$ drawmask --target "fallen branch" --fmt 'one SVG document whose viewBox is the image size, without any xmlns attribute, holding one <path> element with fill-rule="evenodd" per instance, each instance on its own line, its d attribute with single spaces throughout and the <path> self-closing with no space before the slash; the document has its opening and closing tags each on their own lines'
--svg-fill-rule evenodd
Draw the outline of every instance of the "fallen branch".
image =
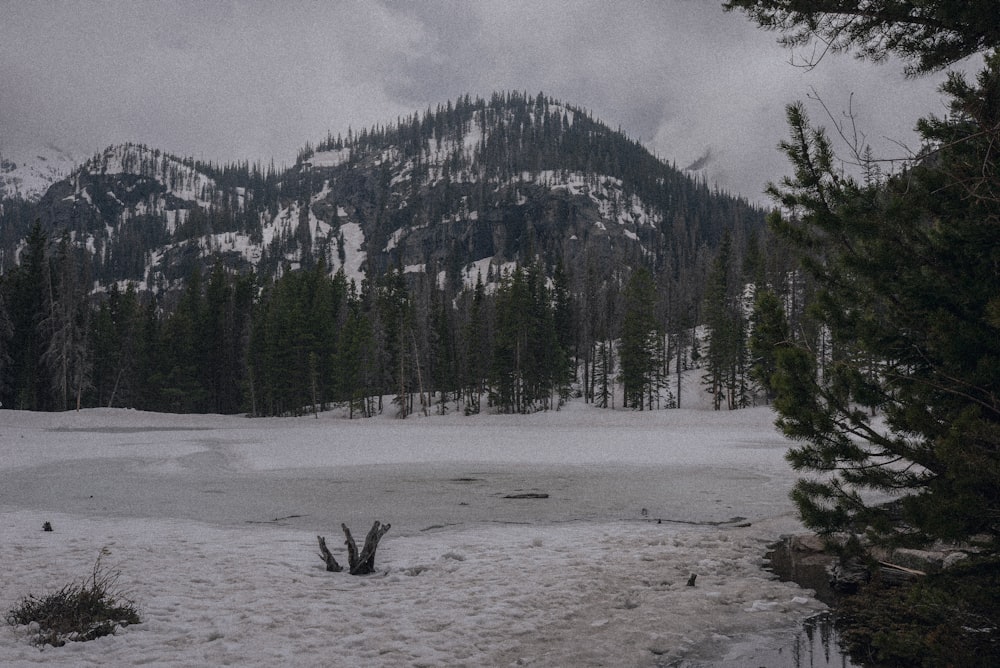
<svg viewBox="0 0 1000 668">
<path fill-rule="evenodd" d="M 925 577 L 927 573 L 921 570 L 910 568 L 889 562 L 880 560 L 879 562 L 880 566 L 886 569 L 899 571 L 914 577 Z"/>
</svg>

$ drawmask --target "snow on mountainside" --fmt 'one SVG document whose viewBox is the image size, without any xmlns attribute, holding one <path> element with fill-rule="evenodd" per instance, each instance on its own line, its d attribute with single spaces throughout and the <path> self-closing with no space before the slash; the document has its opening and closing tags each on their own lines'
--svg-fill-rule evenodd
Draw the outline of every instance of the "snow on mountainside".
<svg viewBox="0 0 1000 668">
<path fill-rule="evenodd" d="M 18 197 L 31 201 L 36 201 L 45 193 L 52 184 L 64 178 L 74 170 L 79 161 L 73 154 L 49 143 L 41 148 L 14 148 L 6 147 L 0 148 L 0 199 L 14 198 Z"/>
<path fill-rule="evenodd" d="M 221 261 L 232 270 L 274 277 L 289 269 L 322 265 L 331 273 L 341 270 L 357 283 L 397 268 L 417 282 L 425 274 L 445 289 L 473 285 L 480 275 L 488 285 L 515 263 L 540 261 L 549 273 L 556 267 L 595 267 L 605 273 L 640 262 L 690 267 L 700 247 L 714 248 L 724 228 L 748 230 L 763 225 L 763 216 L 742 201 L 714 192 L 584 112 L 544 97 L 496 94 L 491 100 L 461 98 L 453 104 L 346 137 L 329 137 L 314 148 L 307 145 L 293 167 L 280 171 L 242 164 L 218 166 L 181 158 L 136 143 L 113 146 L 84 162 L 67 177 L 51 186 L 33 211 L 19 213 L 6 237 L 23 239 L 36 217 L 51 236 L 67 232 L 96 256 L 94 278 L 99 286 L 132 282 L 141 290 L 161 291 L 179 288 L 194 271 Z M 0 256 L 15 257 L 15 246 L 8 240 Z"/>
</svg>

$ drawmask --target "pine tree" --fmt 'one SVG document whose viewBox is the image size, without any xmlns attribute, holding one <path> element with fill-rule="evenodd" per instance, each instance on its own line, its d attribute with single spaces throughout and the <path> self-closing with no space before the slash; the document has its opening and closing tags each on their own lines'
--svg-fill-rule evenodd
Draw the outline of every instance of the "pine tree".
<svg viewBox="0 0 1000 668">
<path fill-rule="evenodd" d="M 569 287 L 569 279 L 560 261 L 553 272 L 552 287 L 552 318 L 556 341 L 555 357 L 553 362 L 556 386 L 560 396 L 560 404 L 568 400 L 571 385 L 575 381 L 578 357 L 577 338 L 577 317 L 576 306 Z"/>
<path fill-rule="evenodd" d="M 522 267 L 517 267 L 512 274 L 504 276 L 496 292 L 496 326 L 495 341 L 490 369 L 490 403 L 503 412 L 526 412 L 529 404 L 525 377 L 528 345 L 530 304 L 527 282 Z"/>
<path fill-rule="evenodd" d="M 749 342 L 752 364 L 750 373 L 763 389 L 768 401 L 773 401 L 775 394 L 772 378 L 777 371 L 777 354 L 781 347 L 791 345 L 791 340 L 787 320 L 781 300 L 771 290 L 763 289 L 756 293 L 752 317 L 752 328 Z"/>
<path fill-rule="evenodd" d="M 47 343 L 39 326 L 49 311 L 49 299 L 50 269 L 48 259 L 48 238 L 37 220 L 32 227 L 20 256 L 19 266 L 4 276 L 7 287 L 7 306 L 12 328 L 12 335 L 10 339 L 10 377 L 12 381 L 2 401 L 2 405 L 25 410 L 47 410 L 52 407 L 41 360 Z"/>
<path fill-rule="evenodd" d="M 176 310 L 164 321 L 161 336 L 163 358 L 152 380 L 158 389 L 158 400 L 163 403 L 156 409 L 168 412 L 186 413 L 195 412 L 209 412 L 208 403 L 210 392 L 203 382 L 205 375 L 205 348 L 207 344 L 205 332 L 201 328 L 204 321 L 205 305 L 200 272 L 196 270 L 191 275 Z"/>
<path fill-rule="evenodd" d="M 10 354 L 11 346 L 11 340 L 14 330 L 6 305 L 6 284 L 0 276 L 0 407 L 3 399 L 10 389 L 9 383 L 13 376 L 11 372 L 12 358 Z"/>
<path fill-rule="evenodd" d="M 462 336 L 463 382 L 467 414 L 479 413 L 492 357 L 492 340 L 485 286 L 481 275 L 477 275 L 476 283 L 473 289 L 470 301 L 468 318 L 464 326 Z"/>
<path fill-rule="evenodd" d="M 744 359 L 744 325 L 740 289 L 733 271 L 734 260 L 732 239 L 727 229 L 724 235 L 707 281 L 705 301 L 705 323 L 709 330 L 709 339 L 706 357 L 707 368 L 703 380 L 713 398 L 713 408 L 718 411 L 724 404 L 732 410 L 744 403 L 740 389 L 743 375 L 742 363 Z"/>
<path fill-rule="evenodd" d="M 71 246 L 68 234 L 64 234 L 59 243 L 52 261 L 53 269 L 49 274 L 47 311 L 39 323 L 42 336 L 45 342 L 45 348 L 40 361 L 46 370 L 55 407 L 59 410 L 65 410 L 71 407 L 71 400 L 78 410 L 81 406 L 83 393 L 90 381 L 91 362 L 89 334 L 89 320 L 90 310 L 85 290 L 90 284 L 79 272 L 80 264 L 75 256 L 77 250 Z"/>
<path fill-rule="evenodd" d="M 435 301 L 432 312 L 430 326 L 433 351 L 433 380 L 435 388 L 440 392 L 440 400 L 437 411 L 442 414 L 446 412 L 448 399 L 451 394 L 458 394 L 458 372 L 457 345 L 455 333 L 455 317 L 454 310 L 450 305 L 450 299 L 445 291 L 432 291 L 432 297 Z"/>
<path fill-rule="evenodd" d="M 341 343 L 336 353 L 334 366 L 336 370 L 335 376 L 337 380 L 335 396 L 348 403 L 349 418 L 353 418 L 356 410 L 366 417 L 370 417 L 374 413 L 370 398 L 374 389 L 373 383 L 375 343 L 370 321 L 364 312 L 362 298 L 358 295 L 353 280 L 348 290 L 344 320 L 340 337 Z"/>
<path fill-rule="evenodd" d="M 633 272 L 625 289 L 625 308 L 621 328 L 619 355 L 621 370 L 621 380 L 624 390 L 623 406 L 641 410 L 646 406 L 646 398 L 653 386 L 658 364 L 656 353 L 659 331 L 655 318 L 656 287 L 651 274 L 645 267 L 640 267 Z"/>
<path fill-rule="evenodd" d="M 980 53 L 1000 43 L 1000 25 L 996 20 L 997 7 L 993 0 L 921 0 L 881 0 L 877 2 L 827 2 L 795 0 L 728 0 L 724 5 L 727 10 L 741 9 L 764 28 L 784 31 L 781 42 L 789 46 L 804 45 L 815 39 L 825 46 L 817 52 L 854 50 L 859 56 L 878 62 L 896 54 L 909 62 L 908 73 L 917 74 L 938 70 L 974 54 Z M 817 64 L 815 59 L 806 63 L 813 66 Z"/>
<path fill-rule="evenodd" d="M 91 320 L 91 338 L 93 349 L 93 405 L 135 407 L 141 383 L 139 373 L 146 351 L 142 346 L 141 327 L 141 307 L 134 286 L 130 283 L 123 294 L 116 283 L 109 288 L 107 296 L 98 306 Z"/>
<path fill-rule="evenodd" d="M 839 173 L 825 132 L 811 128 L 800 104 L 788 108 L 792 139 L 784 144 L 796 174 L 773 192 L 793 215 L 772 220 L 777 229 L 797 247 L 820 289 L 814 309 L 839 352 L 820 376 L 814 352 L 800 346 L 779 349 L 774 385 L 782 430 L 800 443 L 788 456 L 796 470 L 824 473 L 824 477 L 800 480 L 793 493 L 805 523 L 825 533 L 863 527 L 886 542 L 923 543 L 937 538 L 964 539 L 977 534 L 988 536 L 992 551 L 1000 546 L 1000 275 L 996 271 L 1000 234 L 996 209 L 1000 198 L 1000 172 L 995 155 L 1000 114 L 1000 55 L 991 55 L 975 86 L 952 74 L 944 90 L 952 97 L 949 118 L 923 120 L 919 127 L 929 148 L 918 162 L 883 183 L 859 184 Z M 895 497 L 895 507 L 870 504 L 861 494 L 872 489 Z"/>
</svg>

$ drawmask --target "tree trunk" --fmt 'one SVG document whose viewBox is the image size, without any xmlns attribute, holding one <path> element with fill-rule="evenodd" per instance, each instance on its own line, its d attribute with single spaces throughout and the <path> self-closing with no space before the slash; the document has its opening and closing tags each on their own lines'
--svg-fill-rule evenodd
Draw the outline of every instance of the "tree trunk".
<svg viewBox="0 0 1000 668">
<path fill-rule="evenodd" d="M 374 561 L 376 550 L 381 539 L 390 528 L 391 524 L 375 521 L 367 535 L 360 555 L 358 555 L 356 546 L 348 528 L 342 524 L 342 528 L 345 533 L 349 554 L 349 566 L 351 575 L 362 575 L 374 572 Z"/>
<path fill-rule="evenodd" d="M 343 569 L 335 559 L 327 547 L 324 536 L 317 536 L 322 559 L 323 559 L 326 564 L 326 570 L 329 572 L 341 572 Z"/>
</svg>

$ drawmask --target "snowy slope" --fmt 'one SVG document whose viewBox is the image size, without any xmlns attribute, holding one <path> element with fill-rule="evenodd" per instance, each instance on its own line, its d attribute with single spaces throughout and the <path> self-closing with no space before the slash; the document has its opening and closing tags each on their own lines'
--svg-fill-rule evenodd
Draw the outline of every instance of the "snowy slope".
<svg viewBox="0 0 1000 668">
<path fill-rule="evenodd" d="M 38 200 L 52 184 L 68 176 L 80 161 L 69 152 L 52 145 L 28 149 L 24 148 L 0 147 L 0 199 L 18 197 L 33 201 Z"/>
<path fill-rule="evenodd" d="M 176 416 L 103 409 L 53 415 L 0 411 L 0 558 L 6 573 L 0 584 L 0 606 L 6 611 L 21 597 L 86 577 L 103 551 L 103 563 L 121 571 L 120 584 L 137 600 L 145 621 L 101 640 L 39 650 L 29 644 L 30 629 L 0 626 L 0 664 L 7 666 L 189 665 L 295 666 L 695 665 L 752 661 L 743 648 L 794 644 L 798 621 L 824 607 L 807 592 L 762 570 L 765 546 L 783 532 L 799 528 L 786 495 L 794 477 L 782 459 L 787 443 L 773 431 L 768 410 L 619 412 L 572 404 L 564 411 L 524 416 L 429 417 L 415 420 L 257 419 L 217 416 Z M 324 572 L 314 541 L 319 533 L 336 545 L 341 520 L 361 534 L 375 518 L 393 523 L 377 554 L 378 575 L 362 578 Z M 549 493 L 549 499 L 503 499 L 504 494 L 528 490 Z M 43 521 L 52 521 L 55 532 L 41 532 Z M 691 573 L 698 574 L 696 587 L 685 586 Z"/>
</svg>

